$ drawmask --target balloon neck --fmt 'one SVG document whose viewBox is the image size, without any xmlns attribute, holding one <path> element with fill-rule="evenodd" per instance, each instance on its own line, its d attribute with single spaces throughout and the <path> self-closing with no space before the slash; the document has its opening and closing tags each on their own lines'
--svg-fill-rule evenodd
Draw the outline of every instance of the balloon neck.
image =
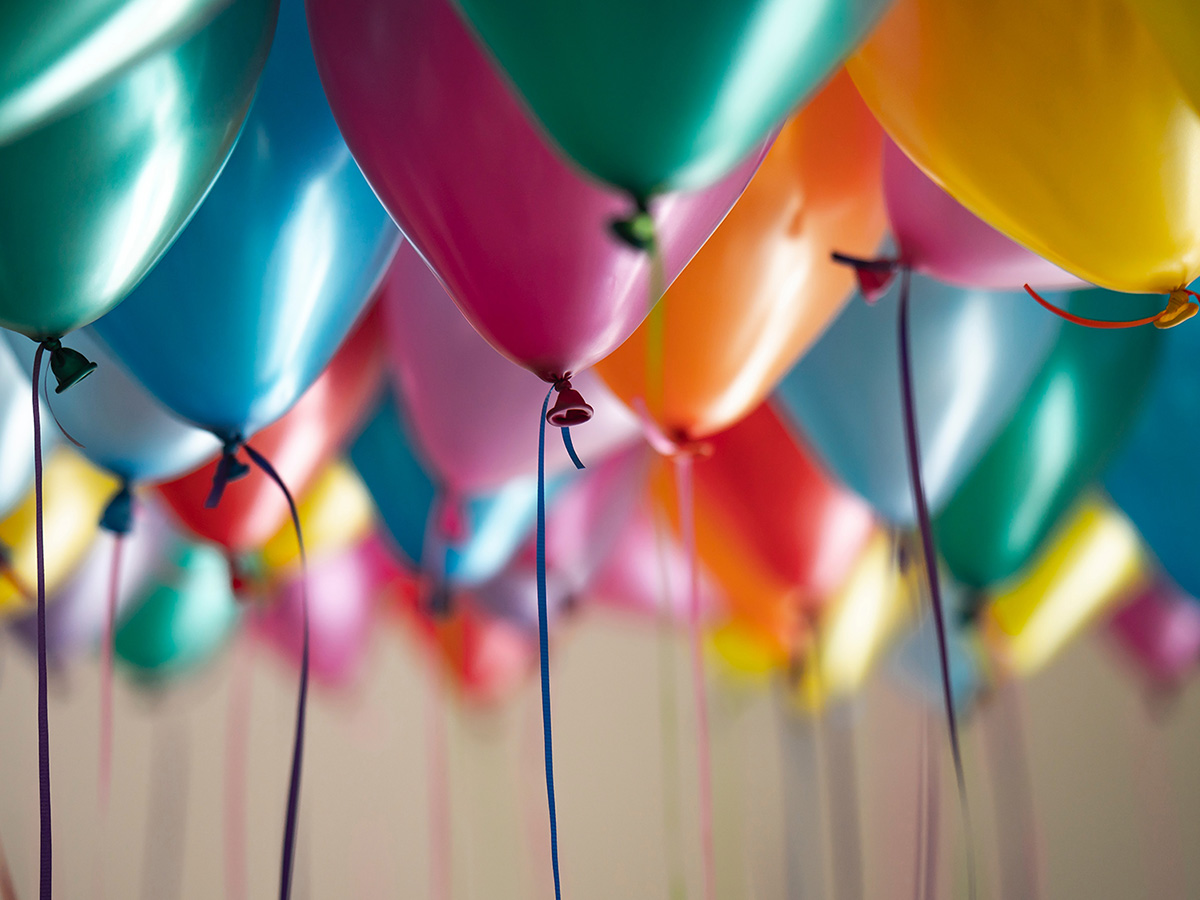
<svg viewBox="0 0 1200 900">
<path fill-rule="evenodd" d="M 50 367 L 57 381 L 55 393 L 60 394 L 88 376 L 97 368 L 97 364 L 75 350 L 63 347 L 57 337 L 42 341 L 42 347 L 50 352 Z"/>
<path fill-rule="evenodd" d="M 648 206 L 648 201 L 641 197 L 635 197 L 636 211 L 630 216 L 613 220 L 610 224 L 610 230 L 617 239 L 634 249 L 645 252 L 653 251 L 656 244 L 656 232 L 655 223 Z"/>
<path fill-rule="evenodd" d="M 593 407 L 587 403 L 579 392 L 572 387 L 568 374 L 558 379 L 554 384 L 557 395 L 554 405 L 548 411 L 546 415 L 547 423 L 555 427 L 568 428 L 583 424 L 590 420 L 594 413 Z"/>
<path fill-rule="evenodd" d="M 669 432 L 661 427 L 650 414 L 644 400 L 640 397 L 634 399 L 632 405 L 641 425 L 644 437 L 653 449 L 661 456 L 669 458 L 682 457 L 709 457 L 714 452 L 711 443 L 693 438 L 682 431 Z"/>
<path fill-rule="evenodd" d="M 250 468 L 248 464 L 238 459 L 237 455 L 245 440 L 239 435 L 234 435 L 225 439 L 221 458 L 218 462 L 214 474 L 211 490 L 204 507 L 211 509 L 218 505 L 228 484 L 233 481 L 239 480 L 249 474 Z"/>
<path fill-rule="evenodd" d="M 884 296 L 901 267 L 901 262 L 896 259 L 864 259 L 836 252 L 831 255 L 833 262 L 851 267 L 854 271 L 860 292 L 868 303 L 873 304 Z"/>
<path fill-rule="evenodd" d="M 100 527 L 116 535 L 126 535 L 132 530 L 134 510 L 134 497 L 128 480 L 123 480 L 119 489 L 109 501 L 102 514 L 100 521 Z"/>
<path fill-rule="evenodd" d="M 1196 315 L 1200 311 L 1200 307 L 1193 298 L 1200 296 L 1195 292 L 1180 287 L 1170 293 L 1167 306 L 1154 321 L 1155 328 L 1168 329 L 1180 324 Z"/>
<path fill-rule="evenodd" d="M 454 605 L 452 593 L 449 584 L 443 579 L 438 579 L 431 587 L 428 597 L 427 606 L 428 613 L 431 618 L 438 621 L 443 621 L 451 617 Z"/>
</svg>

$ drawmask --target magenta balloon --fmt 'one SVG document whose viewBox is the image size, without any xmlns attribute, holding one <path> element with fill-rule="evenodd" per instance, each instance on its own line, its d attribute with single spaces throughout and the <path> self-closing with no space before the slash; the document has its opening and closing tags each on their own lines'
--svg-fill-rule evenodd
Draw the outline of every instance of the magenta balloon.
<svg viewBox="0 0 1200 900">
<path fill-rule="evenodd" d="M 471 323 L 502 353 L 547 380 L 585 369 L 611 352 L 632 333 L 647 312 L 649 258 L 610 237 L 607 223 L 630 212 L 628 201 L 588 180 L 553 153 L 446 0 L 307 0 L 309 23 L 321 79 L 347 145 L 386 208 L 436 272 Z M 697 193 L 666 196 L 653 207 L 668 276 L 672 279 L 697 251 L 741 193 L 761 158 L 761 153 L 714 186 Z"/>
<path fill-rule="evenodd" d="M 421 455 L 450 491 L 465 497 L 494 490 L 518 477 L 536 474 L 538 413 L 547 389 L 543 383 L 496 352 L 467 322 L 410 244 L 404 244 L 388 272 L 382 295 L 387 351 L 391 373 Z M 617 448 L 637 440 L 640 430 L 636 419 L 595 376 L 585 373 L 573 382 L 596 410 L 591 422 L 571 431 L 575 446 L 585 465 L 597 463 Z M 547 473 L 556 473 L 572 465 L 562 449 L 548 444 Z"/>
<path fill-rule="evenodd" d="M 885 200 L 893 234 L 899 246 L 902 259 L 916 271 L 938 280 L 958 286 L 1018 291 L 1026 282 L 1037 289 L 1079 288 L 1083 282 L 1018 244 L 977 217 L 922 172 L 890 139 L 885 139 L 883 168 Z"/>
<path fill-rule="evenodd" d="M 1132 601 L 1117 611 L 1109 621 L 1109 631 L 1120 646 L 1138 667 L 1153 683 L 1165 687 L 1177 687 L 1193 674 L 1200 663 L 1200 604 L 1164 578 L 1160 578 L 1145 589 Z"/>
</svg>

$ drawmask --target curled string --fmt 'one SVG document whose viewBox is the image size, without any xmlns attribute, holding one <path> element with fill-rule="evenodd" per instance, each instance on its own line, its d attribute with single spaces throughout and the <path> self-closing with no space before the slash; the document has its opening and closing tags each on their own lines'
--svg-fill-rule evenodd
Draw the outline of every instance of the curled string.
<svg viewBox="0 0 1200 900">
<path fill-rule="evenodd" d="M 43 353 L 47 349 L 46 342 L 41 342 L 35 353 L 32 371 L 32 395 L 35 477 L 37 592 L 38 713 L 40 822 L 40 900 L 52 900 L 52 847 L 51 802 L 46 629 L 46 601 L 42 454 L 40 408 L 38 391 Z"/>
<path fill-rule="evenodd" d="M 576 469 L 581 470 L 586 467 L 575 451 L 570 433 L 570 428 L 565 426 L 561 428 L 562 439 L 567 452 Z"/>
<path fill-rule="evenodd" d="M 1123 329 L 1143 326 L 1157 322 L 1170 307 L 1150 316 L 1134 320 L 1114 321 L 1094 319 L 1080 316 L 1065 310 L 1052 304 L 1041 296 L 1026 283 L 1023 289 L 1044 308 L 1059 317 L 1074 324 L 1097 329 Z M 1188 291 L 1189 295 L 1196 296 L 1194 292 Z"/>
<path fill-rule="evenodd" d="M 554 391 L 553 386 L 545 397 L 539 422 L 536 561 L 537 583 L 540 685 L 541 689 L 545 775 L 550 833 L 551 859 L 556 900 L 561 900 L 561 887 L 558 851 L 557 817 L 554 785 L 552 721 L 548 648 L 548 613 L 546 569 L 545 454 L 545 428 L 550 399 Z"/>
<path fill-rule="evenodd" d="M 98 798 L 102 819 L 107 813 L 110 794 L 113 738 L 113 667 L 115 622 L 119 598 L 121 565 L 125 534 L 116 531 L 113 535 L 113 546 L 105 624 L 105 634 L 101 658 L 99 768 L 98 779 Z"/>
<path fill-rule="evenodd" d="M 696 716 L 696 733 L 698 764 L 698 797 L 704 880 L 703 878 L 705 900 L 715 900 L 716 892 L 710 740 L 703 654 L 698 566 L 694 513 L 694 459 L 691 453 L 679 453 L 674 458 L 674 466 L 682 542 L 688 569 L 689 625 L 692 675 Z"/>
<path fill-rule="evenodd" d="M 72 444 L 79 449 L 86 449 L 84 444 L 77 440 L 67 431 L 58 418 L 54 410 L 48 390 L 48 381 L 43 378 L 42 389 L 42 393 L 46 407 L 51 413 L 53 421 L 61 434 Z"/>
<path fill-rule="evenodd" d="M 909 296 L 910 272 L 906 267 L 901 274 L 898 341 L 906 450 L 912 491 L 919 527 L 937 640 L 942 690 L 965 836 L 969 893 L 971 900 L 977 896 L 975 855 L 958 726 L 951 682 L 947 634 L 931 520 L 922 480 L 918 432 L 912 378 L 909 342 Z"/>
<path fill-rule="evenodd" d="M 267 459 L 247 443 L 244 447 L 248 456 L 278 487 L 287 501 L 298 545 L 301 565 L 302 648 L 296 722 L 283 841 L 279 897 L 283 900 L 289 900 L 291 893 L 305 733 L 306 711 L 309 675 L 310 636 L 309 631 L 307 560 L 299 514 L 294 498 L 281 477 Z"/>
</svg>

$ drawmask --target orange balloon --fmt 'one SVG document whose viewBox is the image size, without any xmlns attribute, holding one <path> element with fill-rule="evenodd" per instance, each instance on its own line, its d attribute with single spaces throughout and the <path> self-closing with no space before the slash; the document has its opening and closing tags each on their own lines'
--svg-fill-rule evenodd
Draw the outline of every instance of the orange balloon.
<svg viewBox="0 0 1200 900">
<path fill-rule="evenodd" d="M 739 201 L 636 332 L 595 369 L 614 391 L 631 406 L 640 397 L 663 431 L 675 439 L 697 439 L 727 428 L 760 403 L 801 354 L 815 341 L 854 289 L 854 273 L 830 260 L 832 250 L 867 256 L 876 252 L 886 226 L 881 180 L 882 132 L 843 70 L 787 123 Z M 661 367 L 647 359 L 661 347 Z"/>
</svg>

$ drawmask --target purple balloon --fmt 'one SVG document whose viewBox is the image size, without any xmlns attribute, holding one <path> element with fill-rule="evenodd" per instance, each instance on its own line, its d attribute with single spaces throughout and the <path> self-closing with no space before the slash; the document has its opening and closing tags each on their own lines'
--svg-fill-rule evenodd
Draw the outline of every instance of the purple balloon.
<svg viewBox="0 0 1200 900">
<path fill-rule="evenodd" d="M 1174 687 L 1183 683 L 1195 670 L 1200 661 L 1200 604 L 1164 577 L 1152 583 L 1135 598 L 1116 612 L 1109 621 L 1109 632 L 1128 657 L 1155 683 L 1164 687 Z"/>
</svg>

